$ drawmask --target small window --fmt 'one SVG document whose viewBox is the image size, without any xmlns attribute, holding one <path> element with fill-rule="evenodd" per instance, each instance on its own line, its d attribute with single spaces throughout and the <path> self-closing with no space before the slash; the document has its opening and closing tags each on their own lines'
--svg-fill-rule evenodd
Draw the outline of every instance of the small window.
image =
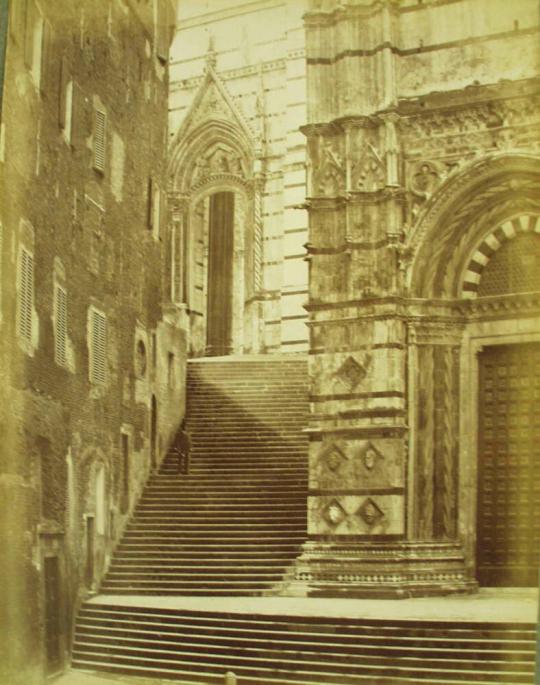
<svg viewBox="0 0 540 685">
<path fill-rule="evenodd" d="M 92 383 L 98 385 L 105 385 L 107 378 L 107 320 L 105 315 L 92 308 L 90 309 L 89 344 L 89 378 Z"/>
<path fill-rule="evenodd" d="M 57 284 L 55 286 L 54 309 L 55 335 L 55 362 L 61 366 L 66 366 L 67 362 L 67 293 L 64 288 Z"/>
<path fill-rule="evenodd" d="M 142 340 L 138 340 L 136 348 L 135 363 L 135 367 L 136 375 L 140 378 L 144 377 L 146 373 L 147 363 L 147 357 L 145 344 Z"/>
<path fill-rule="evenodd" d="M 169 352 L 168 355 L 168 388 L 174 388 L 175 384 L 174 382 L 175 380 L 174 368 L 175 366 L 175 357 L 173 353 Z"/>
<path fill-rule="evenodd" d="M 18 333 L 24 340 L 30 343 L 32 342 L 32 324 L 34 301 L 34 258 L 33 254 L 23 247 L 20 253 L 19 268 L 18 277 L 19 281 L 18 322 Z"/>
<path fill-rule="evenodd" d="M 157 337 L 156 333 L 152 333 L 152 367 L 154 371 L 156 370 L 157 366 Z"/>
<path fill-rule="evenodd" d="M 106 154 L 106 138 L 107 116 L 103 110 L 96 109 L 94 113 L 94 168 L 101 172 L 105 172 Z"/>
</svg>

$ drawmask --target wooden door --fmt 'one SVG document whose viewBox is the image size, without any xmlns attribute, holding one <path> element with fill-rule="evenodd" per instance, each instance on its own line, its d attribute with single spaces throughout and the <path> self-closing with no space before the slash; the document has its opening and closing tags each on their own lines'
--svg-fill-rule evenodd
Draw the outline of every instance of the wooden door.
<svg viewBox="0 0 540 685">
<path fill-rule="evenodd" d="M 45 557 L 44 562 L 45 604 L 45 633 L 47 668 L 47 674 L 51 675 L 59 672 L 62 668 L 61 649 L 60 644 L 61 636 L 60 603 L 60 586 L 58 557 Z"/>
<path fill-rule="evenodd" d="M 208 356 L 218 356 L 230 354 L 232 345 L 232 310 L 233 278 L 234 238 L 234 192 L 219 192 L 210 196 L 207 298 L 207 321 L 206 352 Z"/>
<path fill-rule="evenodd" d="M 486 347 L 479 357 L 479 455 L 477 548 L 478 580 L 482 586 L 537 586 L 540 539 L 540 343 Z"/>
</svg>

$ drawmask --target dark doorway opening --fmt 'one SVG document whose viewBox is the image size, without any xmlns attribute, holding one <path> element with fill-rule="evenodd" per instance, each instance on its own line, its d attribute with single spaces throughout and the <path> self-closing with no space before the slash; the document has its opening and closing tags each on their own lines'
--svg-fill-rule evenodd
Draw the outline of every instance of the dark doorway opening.
<svg viewBox="0 0 540 685">
<path fill-rule="evenodd" d="M 154 470 L 157 466 L 157 402 L 156 397 L 152 394 L 151 405 L 151 419 L 150 434 L 151 466 Z"/>
<path fill-rule="evenodd" d="M 85 580 L 87 588 L 92 589 L 94 581 L 94 560 L 95 538 L 95 520 L 93 516 L 88 516 L 86 519 L 86 559 Z"/>
<path fill-rule="evenodd" d="M 485 347 L 479 356 L 479 440 L 477 557 L 477 575 L 481 586 L 537 586 L 540 542 L 540 343 Z"/>
<path fill-rule="evenodd" d="M 129 451 L 129 436 L 122 432 L 121 437 L 122 465 L 122 488 L 121 509 L 122 513 L 126 513 L 129 507 L 129 480 L 130 476 Z"/>
<path fill-rule="evenodd" d="M 232 316 L 234 237 L 234 205 L 235 197 L 233 192 L 220 192 L 210 195 L 207 300 L 207 319 L 206 352 L 208 356 L 218 356 L 230 354 L 232 345 Z"/>
<path fill-rule="evenodd" d="M 45 600 L 45 633 L 46 647 L 47 675 L 52 675 L 58 673 L 62 668 L 61 645 L 61 608 L 60 589 L 59 566 L 58 557 L 45 557 L 44 562 Z"/>
</svg>

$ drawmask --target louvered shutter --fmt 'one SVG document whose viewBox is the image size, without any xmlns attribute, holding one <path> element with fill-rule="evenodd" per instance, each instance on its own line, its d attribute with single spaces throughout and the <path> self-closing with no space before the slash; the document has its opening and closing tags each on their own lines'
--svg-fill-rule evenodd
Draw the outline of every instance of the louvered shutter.
<svg viewBox="0 0 540 685">
<path fill-rule="evenodd" d="M 49 97 L 53 99 L 58 81 L 56 77 L 56 72 L 58 65 L 56 57 L 53 48 L 54 39 L 52 25 L 45 19 L 43 25 L 41 60 L 41 81 L 40 83 L 41 91 Z"/>
<path fill-rule="evenodd" d="M 18 319 L 18 331 L 20 336 L 28 342 L 32 342 L 32 322 L 33 302 L 34 280 L 34 258 L 32 254 L 23 247 L 20 254 L 19 275 L 19 296 Z"/>
<path fill-rule="evenodd" d="M 153 226 L 154 212 L 154 182 L 152 178 L 153 177 L 149 177 L 147 187 L 147 225 L 149 230 L 152 230 Z"/>
<path fill-rule="evenodd" d="M 106 371 L 107 356 L 106 354 L 107 340 L 107 324 L 106 317 L 102 314 L 92 309 L 90 350 L 91 351 L 90 362 L 90 381 L 96 384 L 105 385 L 107 376 Z"/>
<path fill-rule="evenodd" d="M 57 363 L 62 366 L 66 366 L 67 336 L 67 294 L 65 289 L 57 285 L 55 295 L 55 358 Z"/>
<path fill-rule="evenodd" d="M 106 152 L 106 133 L 107 117 L 104 111 L 96 109 L 94 115 L 94 168 L 99 171 L 103 172 L 105 170 Z"/>
</svg>

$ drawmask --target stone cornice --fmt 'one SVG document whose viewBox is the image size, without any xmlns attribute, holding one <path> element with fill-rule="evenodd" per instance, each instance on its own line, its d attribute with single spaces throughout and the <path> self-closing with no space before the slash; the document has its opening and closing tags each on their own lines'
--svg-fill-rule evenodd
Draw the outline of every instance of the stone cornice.
<svg viewBox="0 0 540 685">
<path fill-rule="evenodd" d="M 396 317 L 413 324 L 430 322 L 434 325 L 448 323 L 453 325 L 466 323 L 470 321 L 531 317 L 540 315 L 540 292 L 478 298 L 473 300 L 461 299 L 422 299 L 393 296 L 368 297 L 338 302 L 310 302 L 304 305 L 305 309 L 313 315 L 340 311 L 339 321 L 346 319 L 352 321 L 364 318 L 381 318 Z M 334 322 L 336 318 L 330 319 L 322 319 L 318 317 L 308 322 L 308 326 Z"/>
</svg>

